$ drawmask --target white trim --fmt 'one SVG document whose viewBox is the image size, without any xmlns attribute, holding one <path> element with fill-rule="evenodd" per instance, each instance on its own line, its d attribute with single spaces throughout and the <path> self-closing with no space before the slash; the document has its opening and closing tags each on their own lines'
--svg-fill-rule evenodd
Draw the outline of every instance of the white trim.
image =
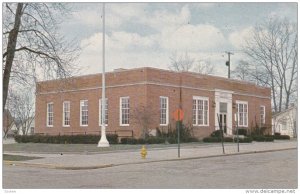
<svg viewBox="0 0 300 194">
<path fill-rule="evenodd" d="M 123 84 L 110 86 L 106 86 L 106 88 L 107 88 L 126 87 L 127 86 L 146 85 L 153 85 L 171 87 L 189 89 L 204 91 L 214 92 L 217 91 L 227 91 L 225 90 L 215 89 L 211 89 L 199 88 L 182 85 L 183 86 L 171 84 L 163 84 L 151 81 L 142 81 L 140 82 L 125 84 Z M 82 91 L 93 90 L 102 89 L 102 87 L 88 87 L 90 88 L 75 89 L 60 91 L 42 92 L 36 94 L 38 95 L 42 95 L 59 93 L 74 92 L 78 92 Z M 266 99 L 271 99 L 271 97 L 258 95 L 254 95 L 249 93 L 233 92 L 231 92 L 232 94 L 237 95 L 254 97 Z"/>
<path fill-rule="evenodd" d="M 208 107 L 207 112 L 207 124 L 204 124 L 204 103 L 203 106 L 203 124 L 198 124 L 198 102 L 196 102 L 196 124 L 193 124 L 193 126 L 196 126 L 209 127 L 209 114 L 210 108 L 209 110 L 210 105 L 209 101 L 209 97 L 199 96 L 193 96 L 193 100 L 200 100 L 207 101 L 207 107 L 208 105 L 207 109 Z"/>
<path fill-rule="evenodd" d="M 166 99 L 166 124 L 161 124 L 160 122 L 160 126 L 168 126 L 169 124 L 169 98 L 165 96 L 161 96 L 159 97 L 160 101 L 160 112 L 161 110 L 161 99 L 164 98 Z M 161 111 L 160 113 L 160 118 L 161 116 Z M 161 118 L 160 119 L 161 121 Z"/>
<path fill-rule="evenodd" d="M 130 110 L 130 97 L 128 96 L 123 96 L 125 97 L 120 97 L 120 101 L 118 102 L 120 102 L 119 107 L 119 122 L 120 126 L 129 126 L 129 124 L 122 124 L 122 99 L 129 99 L 129 112 Z M 129 118 L 128 116 L 129 122 L 130 124 L 130 111 L 129 113 Z"/>
<path fill-rule="evenodd" d="M 86 127 L 89 125 L 87 124 L 88 125 L 83 125 L 82 122 L 82 108 L 81 104 L 85 101 L 89 102 L 87 101 L 89 100 L 83 99 L 85 100 L 80 100 L 80 126 L 82 127 Z"/>
<path fill-rule="evenodd" d="M 54 103 L 53 102 L 50 102 L 48 103 L 47 104 L 46 120 L 46 126 L 49 127 L 53 127 L 54 121 Z M 53 105 L 52 110 L 52 125 L 49 125 L 49 106 L 47 105 L 49 105 L 52 104 Z"/>
<path fill-rule="evenodd" d="M 63 101 L 63 107 L 62 118 L 63 116 L 62 121 L 62 126 L 65 127 L 70 127 L 70 125 L 65 125 L 65 112 L 64 111 L 65 107 L 65 103 L 68 103 L 69 105 L 69 110 L 70 116 L 69 121 L 70 123 L 71 114 L 71 110 L 70 101 Z"/>
<path fill-rule="evenodd" d="M 248 127 L 249 123 L 249 117 L 248 119 L 249 115 L 249 108 L 248 101 L 244 101 L 236 100 L 237 111 L 238 115 L 237 113 L 238 117 L 237 116 L 238 120 L 239 123 L 240 119 L 239 110 L 239 108 L 238 104 L 242 104 L 245 105 L 246 103 L 247 107 L 247 115 L 246 117 L 247 121 L 247 125 L 244 124 L 244 120 L 243 123 L 243 125 L 241 125 L 238 123 L 239 128 L 240 127 Z"/>
<path fill-rule="evenodd" d="M 99 111 L 99 118 L 98 116 L 99 122 L 99 126 L 102 126 L 101 122 L 102 114 L 102 110 L 100 105 L 102 104 L 102 98 L 99 98 L 99 107 L 98 105 Z M 105 98 L 105 100 L 107 103 L 108 105 L 108 98 Z M 105 124 L 105 126 L 108 126 L 108 124 Z M 108 113 L 108 108 L 107 110 L 107 115 Z"/>
</svg>

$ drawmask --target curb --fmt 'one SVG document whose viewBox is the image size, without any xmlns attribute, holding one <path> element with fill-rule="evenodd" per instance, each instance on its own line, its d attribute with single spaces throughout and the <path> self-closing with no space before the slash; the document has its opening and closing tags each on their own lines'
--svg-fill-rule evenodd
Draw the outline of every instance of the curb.
<svg viewBox="0 0 300 194">
<path fill-rule="evenodd" d="M 259 153 L 274 152 L 278 151 L 293 150 L 298 148 L 285 148 L 283 149 L 270 150 L 254 151 L 242 152 L 236 153 L 212 155 L 208 156 L 203 156 L 193 157 L 181 158 L 165 159 L 149 161 L 129 162 L 127 163 L 111 164 L 96 165 L 90 166 L 66 166 L 50 164 L 32 163 L 16 161 L 10 161 L 4 160 L 3 163 L 7 165 L 18 166 L 35 167 L 51 169 L 70 170 L 86 170 L 113 167 L 126 165 L 141 164 L 153 163 L 162 162 L 181 161 L 186 160 L 202 159 L 220 157 L 225 157 L 238 155 L 242 155 Z"/>
</svg>

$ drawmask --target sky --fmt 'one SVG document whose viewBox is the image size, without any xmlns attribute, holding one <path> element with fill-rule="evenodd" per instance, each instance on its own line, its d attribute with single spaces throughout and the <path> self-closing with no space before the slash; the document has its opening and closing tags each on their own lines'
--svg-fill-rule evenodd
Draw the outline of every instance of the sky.
<svg viewBox="0 0 300 194">
<path fill-rule="evenodd" d="M 121 68 L 154 67 L 164 69 L 168 69 L 171 63 L 170 57 L 176 53 L 179 56 L 186 53 L 196 61 L 208 62 L 213 65 L 215 70 L 212 74 L 227 77 L 227 68 L 225 65 L 227 58 L 226 50 L 235 53 L 231 57 L 231 62 L 233 70 L 239 60 L 244 59 L 241 49 L 254 26 L 274 17 L 288 18 L 291 22 L 297 22 L 297 3 L 106 3 L 105 15 L 106 29 L 105 37 L 106 45 L 106 71 L 112 71 L 117 68 Z M 71 5 L 74 11 L 69 17 L 65 19 L 61 26 L 61 33 L 67 35 L 68 38 L 77 40 L 82 50 L 82 51 L 77 63 L 81 69 L 80 74 L 85 74 L 100 73 L 102 69 L 102 3 L 72 3 Z"/>
</svg>

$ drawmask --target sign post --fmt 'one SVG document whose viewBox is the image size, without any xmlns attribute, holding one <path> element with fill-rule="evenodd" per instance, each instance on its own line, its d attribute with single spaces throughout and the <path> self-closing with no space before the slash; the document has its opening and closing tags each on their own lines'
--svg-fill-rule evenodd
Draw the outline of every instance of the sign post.
<svg viewBox="0 0 300 194">
<path fill-rule="evenodd" d="M 183 119 L 184 114 L 182 109 L 177 109 L 173 114 L 173 118 L 175 119 L 176 123 L 177 132 L 178 136 L 178 158 L 180 158 L 180 121 L 184 120 Z"/>
</svg>

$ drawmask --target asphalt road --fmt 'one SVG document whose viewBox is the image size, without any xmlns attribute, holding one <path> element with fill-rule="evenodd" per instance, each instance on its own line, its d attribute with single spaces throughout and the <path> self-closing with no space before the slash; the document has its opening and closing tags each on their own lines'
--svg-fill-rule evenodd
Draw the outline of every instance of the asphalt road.
<svg viewBox="0 0 300 194">
<path fill-rule="evenodd" d="M 42 189 L 55 188 L 61 189 L 66 188 L 146 188 L 184 188 L 207 189 L 211 188 L 216 189 L 232 189 L 236 188 L 243 189 L 251 188 L 255 189 L 270 188 L 268 189 L 284 188 L 293 189 L 297 188 L 297 149 L 292 150 L 280 151 L 271 152 L 220 157 L 168 162 L 164 162 L 132 165 L 128 165 L 92 170 L 61 170 L 3 165 L 3 188 L 6 189 L 30 189 L 38 188 Z"/>
</svg>

